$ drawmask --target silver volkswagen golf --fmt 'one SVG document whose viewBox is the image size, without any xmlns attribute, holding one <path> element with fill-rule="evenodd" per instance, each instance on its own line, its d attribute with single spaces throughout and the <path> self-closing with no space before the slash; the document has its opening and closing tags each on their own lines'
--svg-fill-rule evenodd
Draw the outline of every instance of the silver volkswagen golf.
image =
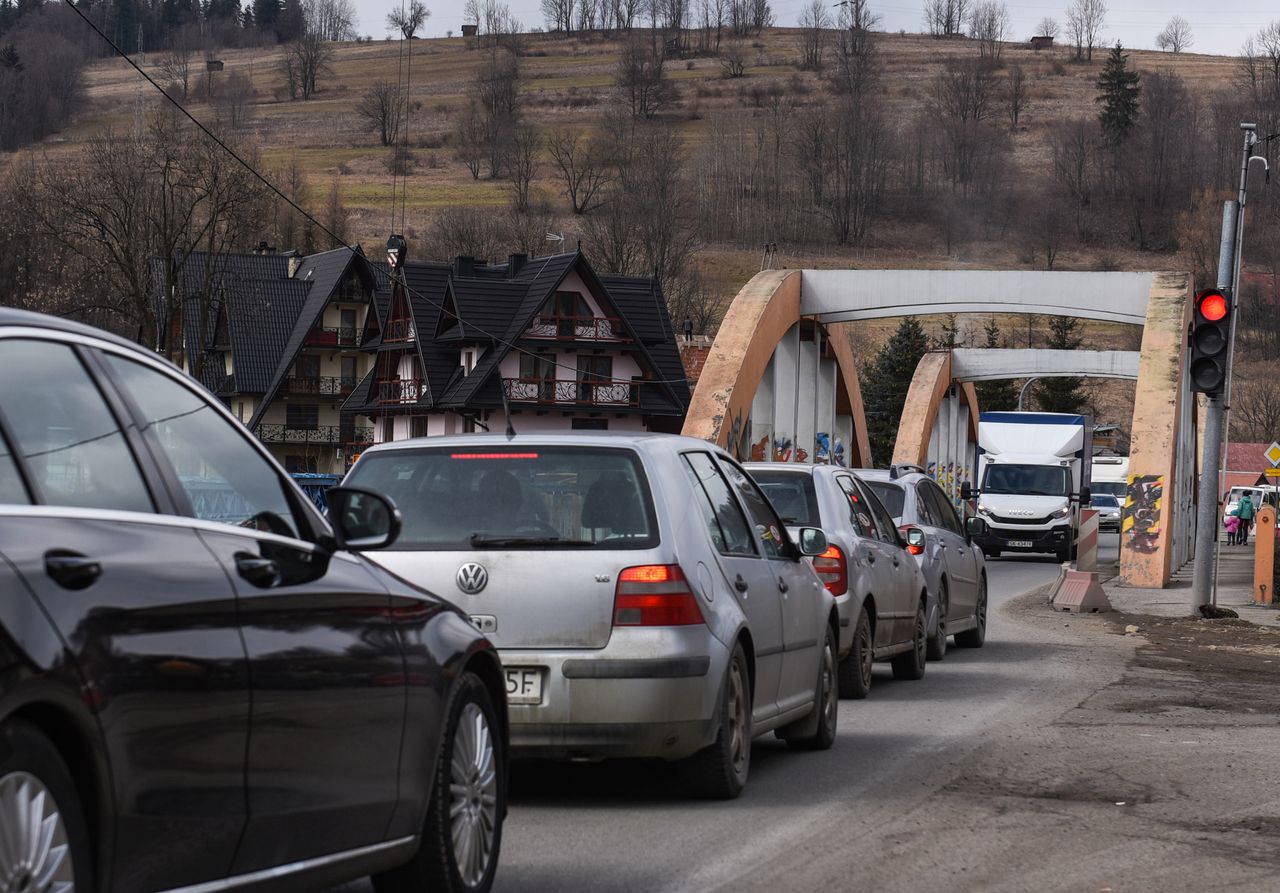
<svg viewBox="0 0 1280 893">
<path fill-rule="evenodd" d="M 819 555 L 828 547 L 822 530 L 802 527 L 793 539 L 757 485 L 727 454 L 704 441 L 669 435 L 572 434 L 425 437 L 367 449 L 348 476 L 347 484 L 378 488 L 393 498 L 405 516 L 400 539 L 377 560 L 404 578 L 454 600 L 497 647 L 506 672 L 513 756 L 562 758 L 653 757 L 680 761 L 688 784 L 704 796 L 736 797 L 747 780 L 752 738 L 771 731 L 798 748 L 829 748 L 836 733 L 838 618 L 833 599 L 803 555 Z"/>
</svg>

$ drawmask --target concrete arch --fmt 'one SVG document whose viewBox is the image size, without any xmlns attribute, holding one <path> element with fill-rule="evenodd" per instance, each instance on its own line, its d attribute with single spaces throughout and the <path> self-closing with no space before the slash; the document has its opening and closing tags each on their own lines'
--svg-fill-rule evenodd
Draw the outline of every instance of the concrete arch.
<svg viewBox="0 0 1280 893">
<path fill-rule="evenodd" d="M 738 293 L 724 317 L 695 389 L 682 433 L 711 441 L 746 459 L 744 443 L 756 393 L 781 341 L 803 319 L 800 312 L 802 273 L 797 270 L 771 270 L 759 272 Z M 871 460 L 856 364 L 843 327 L 831 326 L 826 344 L 838 368 L 834 403 L 838 413 L 851 415 L 853 427 L 847 463 L 858 468 Z"/>
<path fill-rule="evenodd" d="M 909 388 L 900 422 L 892 460 L 893 464 L 915 464 L 923 466 L 928 465 L 930 446 L 944 400 L 956 399 L 968 410 L 964 433 L 970 443 L 976 443 L 979 411 L 976 392 L 971 383 L 956 383 L 953 374 L 953 361 L 952 350 L 927 352 L 918 365 Z"/>
<path fill-rule="evenodd" d="M 984 348 L 980 349 L 958 348 L 951 351 L 953 378 L 958 381 L 974 382 L 1031 377 L 1089 377 L 1137 380 L 1139 374 L 1140 353 L 1136 351 L 1105 351 Z"/>
</svg>

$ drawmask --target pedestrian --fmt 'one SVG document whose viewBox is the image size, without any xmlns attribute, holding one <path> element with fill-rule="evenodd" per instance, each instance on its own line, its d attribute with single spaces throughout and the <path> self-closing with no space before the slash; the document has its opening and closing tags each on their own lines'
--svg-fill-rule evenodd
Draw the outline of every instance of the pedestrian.
<svg viewBox="0 0 1280 893">
<path fill-rule="evenodd" d="M 1238 538 L 1239 544 L 1247 544 L 1250 530 L 1255 513 L 1255 507 L 1249 493 L 1244 493 L 1239 501 L 1237 511 L 1240 521 L 1240 528 Z"/>
<path fill-rule="evenodd" d="M 1240 522 L 1238 516 L 1233 513 L 1226 518 L 1226 529 L 1228 537 L 1228 544 L 1233 545 L 1237 544 Z"/>
</svg>

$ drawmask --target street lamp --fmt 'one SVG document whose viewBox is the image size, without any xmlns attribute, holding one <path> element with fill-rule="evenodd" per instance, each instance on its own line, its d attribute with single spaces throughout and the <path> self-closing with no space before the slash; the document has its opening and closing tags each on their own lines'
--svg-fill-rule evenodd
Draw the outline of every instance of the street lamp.
<svg viewBox="0 0 1280 893">
<path fill-rule="evenodd" d="M 1038 380 L 1035 376 L 1027 380 L 1022 387 L 1019 392 L 1017 403 L 1017 411 L 1023 411 L 1024 399 L 1025 394 L 1029 386 L 1034 382 Z"/>
</svg>

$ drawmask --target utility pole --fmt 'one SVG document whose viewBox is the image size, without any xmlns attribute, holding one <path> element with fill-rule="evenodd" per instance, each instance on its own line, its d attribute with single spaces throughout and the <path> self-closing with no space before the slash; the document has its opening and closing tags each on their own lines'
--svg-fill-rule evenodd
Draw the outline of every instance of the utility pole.
<svg viewBox="0 0 1280 893">
<path fill-rule="evenodd" d="M 1249 165 L 1253 159 L 1266 160 L 1251 154 L 1257 139 L 1255 123 L 1241 123 L 1244 134 L 1238 194 L 1237 200 L 1224 202 L 1217 285 L 1230 299 L 1231 307 L 1225 387 L 1223 393 L 1207 395 L 1201 476 L 1198 497 L 1192 595 L 1194 611 L 1215 601 L 1217 545 L 1220 522 L 1219 507 L 1220 472 L 1230 391 L 1238 299 L 1238 288 Z"/>
</svg>

